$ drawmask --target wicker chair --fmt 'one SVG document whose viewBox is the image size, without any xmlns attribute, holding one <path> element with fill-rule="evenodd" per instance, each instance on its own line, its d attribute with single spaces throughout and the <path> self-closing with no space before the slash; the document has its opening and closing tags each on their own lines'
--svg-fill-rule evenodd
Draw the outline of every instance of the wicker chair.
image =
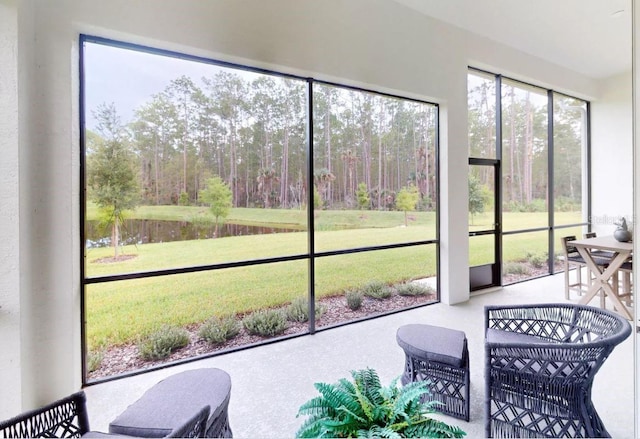
<svg viewBox="0 0 640 439">
<path fill-rule="evenodd" d="M 628 306 L 633 306 L 633 263 L 632 258 L 623 263 L 619 270 L 622 275 L 622 280 L 620 284 L 616 290 L 619 298 Z"/>
<path fill-rule="evenodd" d="M 568 241 L 576 240 L 576 236 L 566 236 L 561 238 L 561 240 L 564 256 L 565 295 L 565 299 L 570 299 L 570 291 L 575 290 L 580 296 L 588 285 L 582 281 L 582 269 L 587 267 L 586 263 L 583 258 L 579 254 L 576 248 L 567 244 Z M 576 268 L 576 281 L 573 283 L 570 282 L 570 268 Z"/>
<path fill-rule="evenodd" d="M 610 437 L 591 401 L 591 389 L 595 375 L 614 348 L 631 334 L 631 326 L 627 320 L 613 312 L 589 306 L 570 304 L 541 304 L 513 306 L 485 306 L 485 379 L 486 383 L 485 406 L 486 413 L 485 424 L 486 437 Z"/>
<path fill-rule="evenodd" d="M 8 420 L 0 422 L 0 438 L 51 437 L 67 438 L 74 437 L 82 437 L 95 438 L 112 436 L 106 433 L 90 431 L 88 416 L 86 408 L 86 397 L 84 391 L 80 391 L 38 409 L 26 412 Z M 206 422 L 210 411 L 209 406 L 205 406 L 166 437 L 204 437 Z"/>
</svg>

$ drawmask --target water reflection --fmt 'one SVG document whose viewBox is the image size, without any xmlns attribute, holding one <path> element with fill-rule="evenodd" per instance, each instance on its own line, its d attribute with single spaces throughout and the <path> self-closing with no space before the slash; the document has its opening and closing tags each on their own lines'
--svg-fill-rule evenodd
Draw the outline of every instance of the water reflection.
<svg viewBox="0 0 640 439">
<path fill-rule="evenodd" d="M 132 220 L 126 220 L 121 229 L 121 244 L 139 244 L 202 239 L 249 235 L 294 232 L 298 230 L 289 229 L 231 224 L 220 225 L 215 237 L 215 226 L 203 226 L 184 221 Z M 87 248 L 107 247 L 111 244 L 110 230 L 99 227 L 97 221 L 87 221 L 85 228 L 85 238 Z"/>
</svg>

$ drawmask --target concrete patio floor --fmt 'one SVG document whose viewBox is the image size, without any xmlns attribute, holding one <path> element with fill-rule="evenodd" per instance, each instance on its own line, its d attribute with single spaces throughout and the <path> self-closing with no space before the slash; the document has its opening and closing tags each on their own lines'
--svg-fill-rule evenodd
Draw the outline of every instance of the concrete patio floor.
<svg viewBox="0 0 640 439">
<path fill-rule="evenodd" d="M 219 367 L 231 374 L 232 386 L 229 416 L 234 438 L 293 438 L 304 418 L 295 418 L 299 406 L 317 394 L 313 382 L 334 382 L 343 377 L 350 377 L 349 371 L 369 367 L 376 369 L 385 385 L 402 372 L 404 355 L 394 339 L 397 328 L 406 323 L 424 323 L 465 330 L 469 342 L 471 381 L 471 419 L 469 423 L 445 416 L 441 419 L 465 429 L 468 438 L 484 438 L 484 381 L 483 377 L 484 359 L 483 340 L 484 306 L 490 304 L 511 304 L 564 302 L 563 278 L 562 274 L 513 285 L 493 292 L 473 296 L 468 302 L 452 306 L 437 304 L 289 340 L 113 381 L 86 387 L 91 430 L 107 431 L 109 422 L 159 380 L 183 370 L 206 367 Z M 593 388 L 593 400 L 596 408 L 612 437 L 618 439 L 634 438 L 634 331 L 632 335 L 615 349 L 596 376 Z"/>
</svg>

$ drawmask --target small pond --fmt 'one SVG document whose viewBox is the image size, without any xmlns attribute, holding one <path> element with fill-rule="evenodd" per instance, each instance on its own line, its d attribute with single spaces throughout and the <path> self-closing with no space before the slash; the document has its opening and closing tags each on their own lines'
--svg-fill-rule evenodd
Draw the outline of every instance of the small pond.
<svg viewBox="0 0 640 439">
<path fill-rule="evenodd" d="M 139 244 L 214 238 L 215 227 L 196 225 L 190 222 L 182 221 L 136 220 L 126 220 L 121 229 L 121 244 Z M 219 225 L 217 237 L 224 237 L 263 234 L 296 232 L 300 230 L 266 227 L 251 226 L 232 224 Z M 106 231 L 98 226 L 97 221 L 87 221 L 85 231 L 86 248 L 106 247 L 110 245 L 110 228 Z"/>
</svg>

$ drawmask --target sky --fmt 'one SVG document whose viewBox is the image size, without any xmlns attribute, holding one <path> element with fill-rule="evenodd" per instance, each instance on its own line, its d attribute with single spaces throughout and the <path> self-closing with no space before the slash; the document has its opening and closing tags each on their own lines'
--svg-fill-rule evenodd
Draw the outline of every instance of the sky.
<svg viewBox="0 0 640 439">
<path fill-rule="evenodd" d="M 191 77 L 196 84 L 202 86 L 202 76 L 211 77 L 225 68 L 210 64 L 143 52 L 137 50 L 121 48 L 97 43 L 85 42 L 84 51 L 85 97 L 86 127 L 94 130 L 96 123 L 92 113 L 98 105 L 114 103 L 122 122 L 126 124 L 132 120 L 134 111 L 156 94 L 164 90 L 172 80 L 184 75 Z M 237 69 L 232 70 L 251 81 L 257 74 Z"/>
</svg>

